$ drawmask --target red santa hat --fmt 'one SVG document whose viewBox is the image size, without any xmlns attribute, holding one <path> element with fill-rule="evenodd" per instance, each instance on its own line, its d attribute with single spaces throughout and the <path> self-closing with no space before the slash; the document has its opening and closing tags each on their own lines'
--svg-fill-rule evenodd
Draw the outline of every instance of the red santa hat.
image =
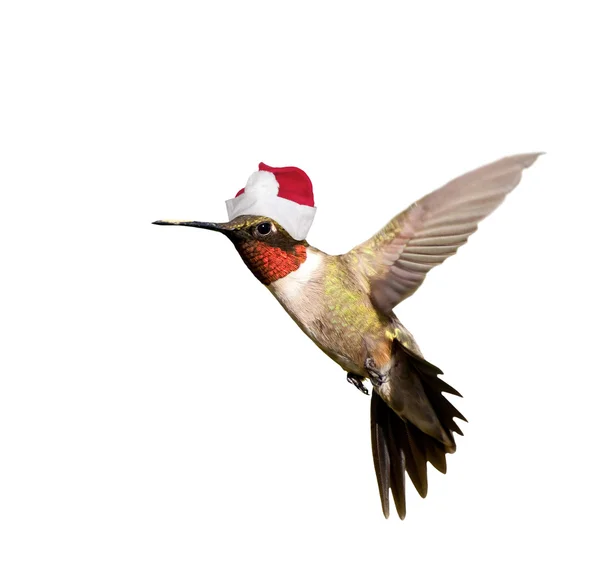
<svg viewBox="0 0 600 582">
<path fill-rule="evenodd" d="M 235 198 L 226 201 L 229 220 L 244 215 L 266 216 L 276 221 L 296 240 L 304 240 L 311 226 L 316 212 L 311 181 L 305 172 L 295 167 L 274 168 L 260 162 L 258 171 L 253 173 L 249 178 L 244 189 L 240 190 Z"/>
</svg>

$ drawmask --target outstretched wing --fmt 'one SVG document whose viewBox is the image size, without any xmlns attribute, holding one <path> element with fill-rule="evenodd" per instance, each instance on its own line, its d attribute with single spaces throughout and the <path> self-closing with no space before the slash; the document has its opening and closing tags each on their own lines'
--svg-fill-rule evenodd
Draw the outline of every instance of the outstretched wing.
<svg viewBox="0 0 600 582">
<path fill-rule="evenodd" d="M 456 252 L 476 230 L 479 222 L 497 208 L 505 198 L 519 183 L 524 169 L 532 165 L 540 153 L 516 155 L 504 158 L 463 175 L 422 198 L 393 219 L 372 238 L 350 251 L 358 266 L 371 282 L 370 292 L 373 303 L 384 312 L 389 312 L 399 303 L 414 293 L 430 270 Z"/>
</svg>

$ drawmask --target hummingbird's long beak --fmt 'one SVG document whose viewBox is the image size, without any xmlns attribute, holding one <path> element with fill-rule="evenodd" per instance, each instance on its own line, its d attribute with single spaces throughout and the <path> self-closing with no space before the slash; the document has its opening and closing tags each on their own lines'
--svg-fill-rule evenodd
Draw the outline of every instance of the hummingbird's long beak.
<svg viewBox="0 0 600 582">
<path fill-rule="evenodd" d="M 198 228 L 220 232 L 225 234 L 231 231 L 227 223 L 200 222 L 196 221 L 182 221 L 162 220 L 151 223 L 157 225 L 172 225 L 193 227 Z"/>
</svg>

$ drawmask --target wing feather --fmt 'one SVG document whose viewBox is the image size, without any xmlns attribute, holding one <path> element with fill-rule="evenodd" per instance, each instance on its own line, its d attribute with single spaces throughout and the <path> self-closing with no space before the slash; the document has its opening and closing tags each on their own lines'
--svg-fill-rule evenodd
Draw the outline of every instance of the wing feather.
<svg viewBox="0 0 600 582">
<path fill-rule="evenodd" d="M 359 259 L 357 263 L 362 272 L 370 281 L 370 291 L 372 302 L 384 312 L 390 312 L 394 306 L 414 293 L 434 266 L 439 265 L 458 250 L 477 229 L 479 222 L 496 209 L 520 181 L 523 170 L 532 165 L 540 153 L 516 155 L 504 158 L 463 175 L 422 198 L 393 219 L 380 231 L 370 239 L 348 253 Z"/>
</svg>

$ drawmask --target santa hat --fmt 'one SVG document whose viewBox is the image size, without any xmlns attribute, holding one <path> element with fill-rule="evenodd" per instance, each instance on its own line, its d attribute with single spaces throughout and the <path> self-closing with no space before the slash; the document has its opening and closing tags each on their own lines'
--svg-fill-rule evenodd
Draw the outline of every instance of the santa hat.
<svg viewBox="0 0 600 582">
<path fill-rule="evenodd" d="M 304 240 L 311 226 L 316 212 L 311 181 L 305 172 L 295 167 L 274 168 L 260 162 L 259 169 L 250 176 L 244 189 L 240 190 L 235 198 L 226 201 L 229 220 L 244 215 L 252 215 L 269 217 L 277 222 L 296 240 Z"/>
</svg>

